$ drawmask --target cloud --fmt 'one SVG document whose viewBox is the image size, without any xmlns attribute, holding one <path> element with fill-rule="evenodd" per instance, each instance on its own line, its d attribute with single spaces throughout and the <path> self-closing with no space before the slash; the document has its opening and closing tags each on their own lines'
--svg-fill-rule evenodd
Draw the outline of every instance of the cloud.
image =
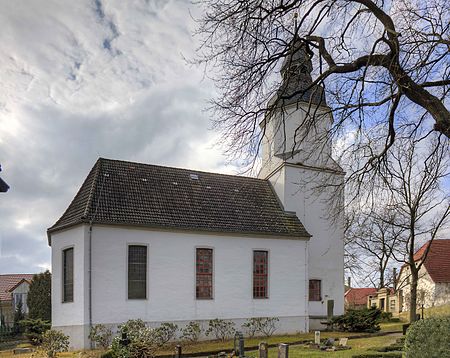
<svg viewBox="0 0 450 358">
<path fill-rule="evenodd" d="M 189 11 L 198 11 L 186 1 L 139 1 L 134 3 L 115 1 L 34 1 L 17 0 L 3 3 L 0 19 L 3 29 L 0 35 L 0 129 L 0 161 L 4 170 L 1 175 L 11 187 L 9 192 L 0 196 L 0 273 L 13 272 L 37 272 L 49 266 L 50 251 L 46 243 L 46 228 L 53 224 L 68 205 L 97 158 L 102 157 L 223 172 L 234 172 L 236 168 L 225 165 L 225 159 L 219 148 L 214 146 L 217 134 L 209 130 L 209 119 L 203 111 L 206 101 L 214 90 L 212 84 L 204 79 L 201 71 L 186 64 L 181 55 L 191 56 L 196 45 L 190 34 L 193 26 Z"/>
</svg>

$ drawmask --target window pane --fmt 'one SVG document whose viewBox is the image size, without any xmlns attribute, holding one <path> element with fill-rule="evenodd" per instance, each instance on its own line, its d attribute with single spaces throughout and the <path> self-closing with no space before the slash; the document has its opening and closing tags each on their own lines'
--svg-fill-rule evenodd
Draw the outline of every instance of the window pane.
<svg viewBox="0 0 450 358">
<path fill-rule="evenodd" d="M 268 251 L 254 251 L 253 254 L 253 298 L 268 298 Z"/>
<path fill-rule="evenodd" d="M 309 301 L 321 301 L 321 280 L 309 280 Z"/>
<path fill-rule="evenodd" d="M 196 251 L 196 299 L 212 299 L 213 295 L 212 293 L 213 277 L 212 279 L 213 271 L 213 250 L 209 249 L 198 248 Z"/>
<path fill-rule="evenodd" d="M 72 247 L 63 251 L 63 302 L 73 302 L 73 253 L 74 251 Z"/>
<path fill-rule="evenodd" d="M 147 296 L 147 247 L 139 245 L 130 245 L 128 248 L 128 299 L 145 299 Z"/>
</svg>

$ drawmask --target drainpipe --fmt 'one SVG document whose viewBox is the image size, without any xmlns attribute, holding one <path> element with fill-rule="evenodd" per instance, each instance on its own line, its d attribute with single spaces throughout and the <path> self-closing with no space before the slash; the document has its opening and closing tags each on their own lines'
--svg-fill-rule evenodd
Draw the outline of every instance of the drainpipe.
<svg viewBox="0 0 450 358">
<path fill-rule="evenodd" d="M 89 226 L 88 252 L 88 303 L 89 309 L 88 307 L 89 321 L 89 332 L 91 331 L 92 325 L 92 229 L 93 225 L 92 224 L 92 219 Z M 90 349 L 93 349 L 92 339 L 89 339 Z"/>
</svg>

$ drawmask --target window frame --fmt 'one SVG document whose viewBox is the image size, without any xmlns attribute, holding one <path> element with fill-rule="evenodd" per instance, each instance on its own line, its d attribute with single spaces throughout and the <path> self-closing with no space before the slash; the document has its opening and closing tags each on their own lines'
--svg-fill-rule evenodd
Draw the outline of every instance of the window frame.
<svg viewBox="0 0 450 358">
<path fill-rule="evenodd" d="M 269 287 L 270 267 L 270 263 L 269 265 L 270 257 L 269 250 L 267 249 L 253 249 L 252 252 L 252 259 L 251 257 L 252 263 L 252 290 L 251 294 L 253 299 L 258 300 L 260 300 L 269 299 Z M 257 253 L 258 252 L 265 252 L 266 256 L 265 268 L 266 273 L 264 274 L 258 274 L 261 276 L 265 276 L 265 295 L 263 296 L 255 296 L 255 253 Z"/>
<path fill-rule="evenodd" d="M 215 251 L 213 247 L 207 246 L 196 246 L 194 252 L 194 295 L 196 300 L 201 300 L 199 301 L 208 300 L 214 300 L 215 294 L 215 288 L 214 290 L 215 284 Z M 207 250 L 211 251 L 211 287 L 211 292 L 210 297 L 199 297 L 197 293 L 197 279 L 198 273 L 197 268 L 198 270 L 197 254 L 198 250 Z"/>
<path fill-rule="evenodd" d="M 148 300 L 149 296 L 149 245 L 144 243 L 133 243 L 127 243 L 126 256 L 126 282 L 125 287 L 126 293 L 126 300 L 136 301 L 137 300 Z M 146 251 L 145 270 L 145 297 L 141 298 L 142 297 L 136 298 L 130 298 L 129 282 L 130 260 L 129 261 L 130 255 L 130 247 L 133 246 L 145 247 Z"/>
<path fill-rule="evenodd" d="M 74 246 L 70 246 L 62 249 L 61 254 L 62 255 L 61 260 L 61 274 L 62 272 L 61 279 L 61 302 L 64 303 L 73 303 L 74 301 L 74 294 L 75 288 L 74 284 L 75 278 L 75 269 L 74 271 L 75 263 L 75 253 Z M 66 296 L 66 272 L 65 268 L 66 264 L 66 254 L 68 251 L 72 251 L 72 280 L 71 284 L 72 288 L 72 295 L 71 299 L 67 299 Z"/>
<path fill-rule="evenodd" d="M 319 302 L 323 300 L 322 297 L 322 280 L 313 278 L 314 279 L 309 279 L 308 284 L 308 301 L 311 302 Z M 318 299 L 311 299 L 311 286 L 310 288 L 311 281 L 319 282 L 319 292 Z"/>
</svg>

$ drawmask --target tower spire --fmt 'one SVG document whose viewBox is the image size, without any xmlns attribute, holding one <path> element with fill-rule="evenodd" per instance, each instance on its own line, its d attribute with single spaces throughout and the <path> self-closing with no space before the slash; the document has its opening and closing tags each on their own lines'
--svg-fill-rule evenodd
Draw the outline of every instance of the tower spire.
<svg viewBox="0 0 450 358">
<path fill-rule="evenodd" d="M 289 45 L 289 53 L 285 58 L 281 67 L 282 83 L 278 92 L 278 96 L 282 98 L 284 105 L 295 103 L 300 101 L 320 105 L 326 105 L 323 87 L 317 85 L 309 88 L 313 82 L 311 74 L 313 69 L 311 58 L 313 57 L 313 53 L 307 44 L 301 40 L 299 36 L 295 34 Z"/>
</svg>

